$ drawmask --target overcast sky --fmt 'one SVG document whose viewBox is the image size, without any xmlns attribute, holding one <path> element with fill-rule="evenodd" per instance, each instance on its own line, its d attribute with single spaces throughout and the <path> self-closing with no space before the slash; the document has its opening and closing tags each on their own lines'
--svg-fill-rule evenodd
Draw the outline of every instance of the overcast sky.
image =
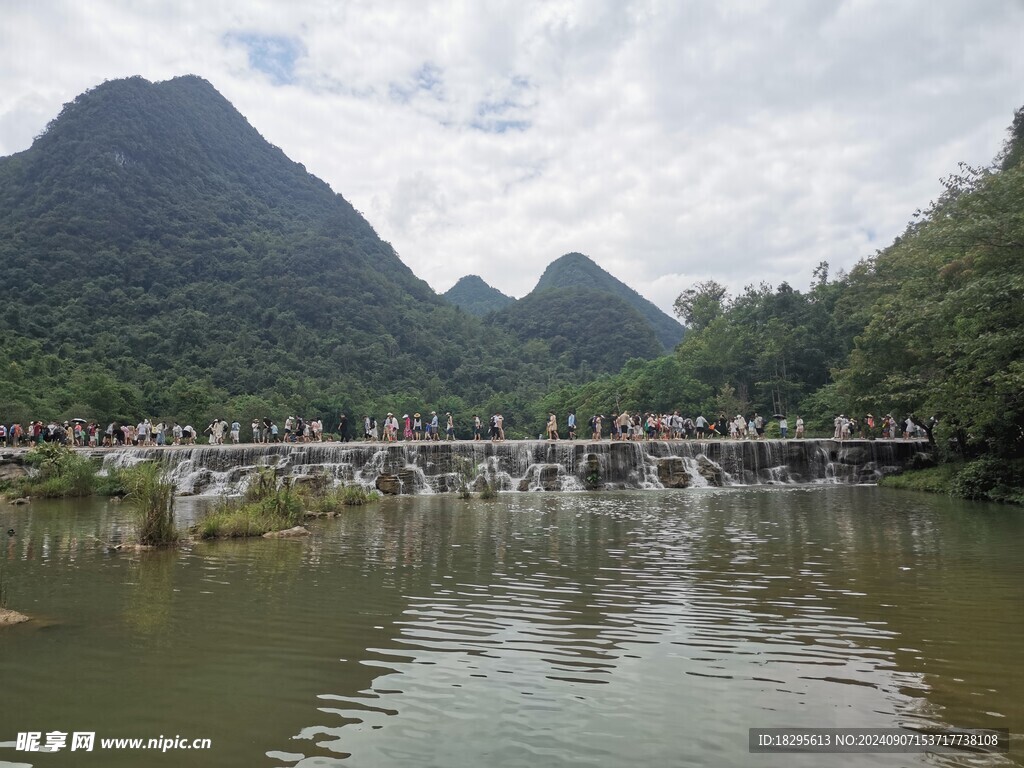
<svg viewBox="0 0 1024 768">
<path fill-rule="evenodd" d="M 1024 105 L 1024 3 L 1019 0 L 727 1 L 459 2 L 313 2 L 177 0 L 170 2 L 0 0 L 0 156 L 24 150 L 67 100 L 103 81 L 137 74 L 154 81 L 192 73 L 207 78 L 268 139 L 351 201 L 417 274 L 442 293 L 464 274 L 475 274 L 517 298 L 530 291 L 547 263 L 569 251 L 581 251 L 669 312 L 677 294 L 698 280 L 715 279 L 735 289 L 762 280 L 807 288 L 814 265 L 827 259 L 835 272 L 889 244 L 919 207 L 926 206 L 959 161 L 986 165 L 1000 149 L 1015 109 Z"/>
</svg>

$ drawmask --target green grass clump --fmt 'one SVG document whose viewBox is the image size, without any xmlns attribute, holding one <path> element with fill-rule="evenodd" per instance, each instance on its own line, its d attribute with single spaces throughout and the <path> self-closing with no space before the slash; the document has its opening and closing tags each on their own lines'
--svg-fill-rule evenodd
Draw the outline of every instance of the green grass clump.
<svg viewBox="0 0 1024 768">
<path fill-rule="evenodd" d="M 140 544 L 157 546 L 171 544 L 178 540 L 179 534 L 174 521 L 174 485 L 164 479 L 162 468 L 156 463 L 146 461 L 122 471 L 121 476 L 127 492 L 126 498 L 134 511 L 138 528 Z"/>
<path fill-rule="evenodd" d="M 337 490 L 342 506 L 360 506 L 380 499 L 380 494 L 376 491 L 369 491 L 361 485 L 348 485 Z"/>
<path fill-rule="evenodd" d="M 315 478 L 311 481 L 296 485 L 286 482 L 279 485 L 274 469 L 261 469 L 253 479 L 241 500 L 224 500 L 201 519 L 193 529 L 194 534 L 201 539 L 252 537 L 297 526 L 308 517 L 330 516 L 338 513 L 343 507 L 362 505 L 379 499 L 379 493 L 355 485 L 332 488 L 327 478 Z"/>
<path fill-rule="evenodd" d="M 193 530 L 196 536 L 201 539 L 222 538 L 234 538 L 260 536 L 271 531 L 284 529 L 292 526 L 268 513 L 266 509 L 256 505 L 237 505 L 230 502 L 224 502 L 201 519 Z"/>
<path fill-rule="evenodd" d="M 907 470 L 898 475 L 894 475 L 883 478 L 878 484 L 882 486 L 901 489 L 946 494 L 950 494 L 950 484 L 963 464 L 953 463 L 930 468 L 915 470 Z"/>
</svg>

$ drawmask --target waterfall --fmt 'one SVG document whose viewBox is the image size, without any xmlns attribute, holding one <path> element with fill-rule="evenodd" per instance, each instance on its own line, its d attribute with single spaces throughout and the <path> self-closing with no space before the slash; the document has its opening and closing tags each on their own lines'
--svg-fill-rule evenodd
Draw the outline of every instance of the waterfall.
<svg viewBox="0 0 1024 768">
<path fill-rule="evenodd" d="M 100 449 L 85 452 L 102 460 L 103 472 L 148 460 L 162 463 L 180 495 L 234 495 L 244 493 L 251 477 L 262 467 L 297 480 L 324 475 L 334 484 L 357 484 L 391 494 L 452 493 L 464 485 L 479 492 L 487 483 L 502 491 L 569 491 L 808 483 L 866 483 L 897 472 L 930 449 L 924 441 L 804 440 L 601 441 L 558 441 L 359 443 L 328 443 Z"/>
</svg>

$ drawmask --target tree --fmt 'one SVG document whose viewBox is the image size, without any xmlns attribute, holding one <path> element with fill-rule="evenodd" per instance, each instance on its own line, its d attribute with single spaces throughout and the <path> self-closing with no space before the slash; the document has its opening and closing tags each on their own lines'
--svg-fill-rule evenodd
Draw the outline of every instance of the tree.
<svg viewBox="0 0 1024 768">
<path fill-rule="evenodd" d="M 698 283 L 694 288 L 688 289 L 679 295 L 674 303 L 674 312 L 691 331 L 698 331 L 707 327 L 714 319 L 722 315 L 728 303 L 728 295 L 725 287 L 713 280 L 708 280 Z"/>
</svg>

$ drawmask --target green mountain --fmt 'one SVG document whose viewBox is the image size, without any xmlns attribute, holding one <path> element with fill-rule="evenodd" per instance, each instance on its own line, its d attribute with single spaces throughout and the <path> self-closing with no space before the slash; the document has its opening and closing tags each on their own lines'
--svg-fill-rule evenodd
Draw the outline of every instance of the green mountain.
<svg viewBox="0 0 1024 768">
<path fill-rule="evenodd" d="M 477 275 L 468 275 L 459 279 L 457 283 L 442 296 L 451 303 L 476 317 L 481 317 L 492 311 L 499 310 L 515 302 L 514 298 L 506 295 L 492 287 Z"/>
<path fill-rule="evenodd" d="M 561 362 L 585 379 L 597 374 L 616 372 L 632 358 L 653 359 L 664 351 L 646 319 L 627 302 L 603 290 L 582 288 L 553 288 L 533 292 L 503 309 L 487 316 L 486 321 L 494 327 L 509 331 L 523 341 L 542 340 Z"/>
<path fill-rule="evenodd" d="M 684 333 L 683 326 L 582 254 L 571 253 L 557 259 L 548 266 L 532 292 L 518 301 L 502 294 L 474 275 L 462 278 L 444 297 L 473 315 L 482 316 L 491 327 L 509 331 L 523 342 L 539 341 L 580 377 L 617 371 L 630 359 L 651 359 L 675 347 Z"/>
<path fill-rule="evenodd" d="M 634 290 L 607 272 L 585 255 L 578 253 L 569 253 L 552 262 L 546 269 L 534 289 L 534 294 L 553 288 L 578 288 L 593 289 L 612 294 L 630 305 L 646 320 L 665 349 L 672 350 L 684 336 L 684 327 Z"/>
<path fill-rule="evenodd" d="M 340 410 L 504 408 L 539 395 L 539 387 L 570 376 L 541 343 L 524 350 L 516 338 L 452 307 L 418 279 L 345 199 L 269 143 L 205 80 L 190 75 L 155 84 L 138 77 L 104 83 L 67 104 L 28 150 L 0 160 L 0 280 L 7 294 L 0 315 L 0 346 L 9 362 L 0 372 L 0 418 L 154 416 L 201 420 L 213 414 L 246 419 L 272 407 L 335 418 Z"/>
</svg>

